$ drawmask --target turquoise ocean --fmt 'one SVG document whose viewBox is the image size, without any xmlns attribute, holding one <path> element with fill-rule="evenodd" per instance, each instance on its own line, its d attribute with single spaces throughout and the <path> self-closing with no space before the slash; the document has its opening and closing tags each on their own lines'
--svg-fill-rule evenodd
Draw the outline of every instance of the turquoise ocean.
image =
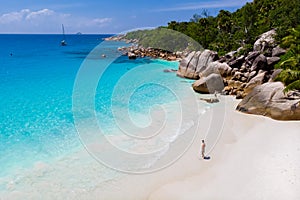
<svg viewBox="0 0 300 200">
<path fill-rule="evenodd" d="M 116 48 L 128 45 L 123 42 L 109 42 L 103 43 L 103 39 L 110 35 L 66 35 L 68 46 L 60 46 L 61 35 L 8 35 L 2 34 L 0 38 L 0 156 L 0 189 L 7 189 L 7 180 L 14 180 L 25 171 L 31 169 L 38 163 L 45 163 L 50 164 L 83 147 L 74 125 L 74 119 L 72 111 L 72 102 L 73 88 L 77 73 L 85 59 L 92 59 L 100 68 L 110 56 L 116 57 L 113 63 L 109 65 L 102 77 L 96 90 L 95 105 L 95 111 L 97 115 L 105 125 L 106 130 L 111 134 L 116 126 L 113 122 L 113 116 L 110 108 L 112 103 L 111 98 L 115 86 L 120 78 L 130 71 L 142 65 L 148 67 L 143 76 L 137 74 L 136 79 L 144 79 L 151 76 L 177 84 L 183 84 L 190 86 L 191 82 L 179 78 L 173 73 L 164 73 L 163 69 L 178 69 L 178 62 L 170 62 L 148 58 L 139 58 L 135 60 L 130 60 L 119 52 Z M 129 110 L 133 112 L 135 117 L 140 117 L 141 127 L 150 122 L 144 116 L 152 105 L 164 104 L 176 100 L 176 96 L 171 92 L 154 84 L 149 84 L 136 89 L 137 93 L 130 98 Z M 120 109 L 127 109 L 128 105 L 120 99 L 115 102 Z M 87 56 L 98 44 L 103 44 L 93 55 Z M 124 95 L 128 91 L 124 90 Z"/>
</svg>

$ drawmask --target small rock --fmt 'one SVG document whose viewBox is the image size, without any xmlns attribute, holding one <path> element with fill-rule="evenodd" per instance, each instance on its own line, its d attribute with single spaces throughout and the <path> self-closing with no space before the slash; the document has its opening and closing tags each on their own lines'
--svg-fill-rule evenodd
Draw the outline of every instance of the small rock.
<svg viewBox="0 0 300 200">
<path fill-rule="evenodd" d="M 245 87 L 245 89 L 244 90 L 246 94 L 250 93 L 254 87 L 255 87 L 262 84 L 266 74 L 266 72 L 262 72 L 264 73 L 260 73 L 249 81 Z"/>
<path fill-rule="evenodd" d="M 228 63 L 229 66 L 233 68 L 240 68 L 242 64 L 245 60 L 245 56 L 240 56 L 240 57 Z"/>
<path fill-rule="evenodd" d="M 267 57 L 267 64 L 270 66 L 272 66 L 280 61 L 280 57 Z"/>
<path fill-rule="evenodd" d="M 224 87 L 223 91 L 230 91 L 234 88 L 230 86 L 225 86 L 227 87 Z"/>
<path fill-rule="evenodd" d="M 136 54 L 132 53 L 133 52 L 128 52 L 128 58 L 131 59 L 136 59 L 137 58 Z"/>
<path fill-rule="evenodd" d="M 254 43 L 253 49 L 254 51 L 258 51 L 262 52 L 266 50 L 271 47 L 272 48 L 274 47 L 276 43 L 275 39 L 276 31 L 273 29 L 260 35 L 258 40 Z"/>
<path fill-rule="evenodd" d="M 231 75 L 233 76 L 238 70 L 237 68 L 233 68 L 231 71 Z"/>
<path fill-rule="evenodd" d="M 260 54 L 254 61 L 251 68 L 251 71 L 263 69 L 265 69 L 267 64 L 267 60 L 265 56 L 262 54 Z"/>
<path fill-rule="evenodd" d="M 236 95 L 238 90 L 237 89 L 233 89 L 230 94 L 231 95 Z"/>
<path fill-rule="evenodd" d="M 240 88 L 243 83 L 244 82 L 239 81 L 235 81 L 233 85 L 235 89 L 236 88 Z"/>
<path fill-rule="evenodd" d="M 163 72 L 167 72 L 165 73 L 172 72 L 177 72 L 177 70 L 173 69 L 164 69 Z"/>
<path fill-rule="evenodd" d="M 247 57 L 245 59 L 246 61 L 251 62 L 254 60 L 255 60 L 255 59 L 259 54 L 260 56 L 260 52 L 259 51 L 255 51 L 253 52 L 249 52 Z"/>
<path fill-rule="evenodd" d="M 200 98 L 200 100 L 206 101 L 208 103 L 218 103 L 219 101 L 219 99 L 217 98 Z"/>
<path fill-rule="evenodd" d="M 240 87 L 242 89 L 244 89 L 246 87 L 247 83 L 243 83 Z"/>
<path fill-rule="evenodd" d="M 240 80 L 242 76 L 242 72 L 237 71 L 237 73 L 236 71 L 233 77 L 233 80 Z"/>
<path fill-rule="evenodd" d="M 229 86 L 233 86 L 235 82 L 234 80 L 228 80 L 227 82 Z"/>
<path fill-rule="evenodd" d="M 279 46 L 276 46 L 276 47 L 272 49 L 272 57 L 278 57 L 286 53 L 286 50 L 285 50 Z"/>
<path fill-rule="evenodd" d="M 184 54 L 182 52 L 178 51 L 176 53 L 175 51 L 175 55 L 178 57 L 180 57 Z"/>
<path fill-rule="evenodd" d="M 282 71 L 282 69 L 278 69 L 274 70 L 274 71 L 271 76 L 268 82 L 274 82 L 277 77 Z"/>
<path fill-rule="evenodd" d="M 250 72 L 248 81 L 256 75 L 257 71 L 253 71 L 251 72 Z"/>
<path fill-rule="evenodd" d="M 209 63 L 209 64 L 203 72 L 201 72 L 199 76 L 201 77 L 205 77 L 213 73 L 218 73 L 222 75 L 220 76 L 226 77 L 231 71 L 231 67 L 227 66 L 229 65 L 225 63 L 221 63 L 218 61 L 213 62 Z"/>
<path fill-rule="evenodd" d="M 168 56 L 167 59 L 169 61 L 173 61 L 177 60 L 177 57 L 175 56 Z"/>
<path fill-rule="evenodd" d="M 225 55 L 226 58 L 233 58 L 234 56 L 237 52 L 238 51 L 232 51 L 226 54 Z"/>
<path fill-rule="evenodd" d="M 218 61 L 222 63 L 227 61 L 227 58 L 224 56 L 220 57 L 220 59 Z"/>
<path fill-rule="evenodd" d="M 288 91 L 286 94 L 287 98 L 290 99 L 295 100 L 299 100 L 300 98 L 300 91 L 294 90 L 290 90 L 292 91 Z"/>
<path fill-rule="evenodd" d="M 241 80 L 241 82 L 246 82 L 248 79 L 245 77 L 243 77 L 239 80 Z"/>
<path fill-rule="evenodd" d="M 237 91 L 236 98 L 237 99 L 243 99 L 245 95 L 244 94 L 242 91 Z"/>
<path fill-rule="evenodd" d="M 242 65 L 240 69 L 241 72 L 246 72 L 247 71 L 247 67 L 244 65 Z"/>
</svg>

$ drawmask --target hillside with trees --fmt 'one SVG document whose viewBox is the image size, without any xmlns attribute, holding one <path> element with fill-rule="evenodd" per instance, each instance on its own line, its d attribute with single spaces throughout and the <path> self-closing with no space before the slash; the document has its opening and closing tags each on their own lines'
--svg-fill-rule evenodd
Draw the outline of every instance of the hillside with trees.
<svg viewBox="0 0 300 200">
<path fill-rule="evenodd" d="M 210 16 L 207 10 L 203 10 L 201 14 L 195 14 L 189 22 L 179 22 L 173 21 L 169 22 L 167 28 L 181 32 L 191 37 L 198 42 L 205 48 L 217 51 L 222 54 L 234 50 L 242 46 L 250 50 L 258 35 L 275 28 L 277 33 L 278 41 L 279 41 L 288 34 L 287 29 L 294 28 L 300 23 L 300 0 L 254 0 L 253 2 L 247 3 L 243 7 L 232 13 L 228 11 L 224 10 L 219 11 L 219 13 L 216 17 Z"/>
<path fill-rule="evenodd" d="M 201 45 L 205 49 L 209 49 L 217 52 L 221 56 L 231 51 L 234 51 L 240 48 L 239 55 L 246 55 L 253 50 L 253 45 L 259 35 L 272 29 L 276 29 L 276 41 L 282 47 L 287 49 L 287 53 L 281 57 L 281 61 L 275 67 L 283 70 L 277 79 L 284 83 L 288 86 L 286 90 L 295 89 L 300 89 L 300 43 L 299 45 L 300 38 L 299 34 L 300 30 L 300 0 L 254 0 L 253 2 L 247 3 L 241 8 L 232 13 L 225 10 L 220 10 L 217 16 L 211 16 L 207 10 L 203 9 L 201 14 L 194 14 L 189 22 L 180 22 L 172 21 L 165 27 L 161 27 L 155 30 L 147 30 L 132 32 L 127 34 L 127 39 L 137 39 L 142 46 L 160 47 L 165 44 L 165 50 L 172 50 L 181 51 L 180 47 L 186 48 L 190 50 L 199 49 L 199 44 L 198 46 L 194 43 L 190 42 L 189 37 Z M 162 30 L 166 28 L 175 31 L 171 32 Z M 184 38 L 182 35 L 189 36 Z M 177 34 L 173 32 L 183 33 Z"/>
</svg>

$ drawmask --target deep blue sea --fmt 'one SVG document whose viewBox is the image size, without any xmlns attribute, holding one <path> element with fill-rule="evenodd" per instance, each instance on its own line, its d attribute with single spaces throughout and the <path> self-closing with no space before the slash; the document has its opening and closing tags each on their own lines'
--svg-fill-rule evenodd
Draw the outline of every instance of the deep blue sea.
<svg viewBox="0 0 300 200">
<path fill-rule="evenodd" d="M 109 35 L 66 35 L 68 46 L 60 46 L 61 35 L 0 35 L 0 157 L 0 177 L 17 174 L 22 170 L 30 168 L 37 162 L 50 162 L 66 155 L 82 146 L 74 125 L 74 120 L 72 110 L 72 97 L 76 76 L 82 64 L 86 59 L 91 60 L 100 68 L 112 57 L 116 58 L 107 68 L 100 81 L 95 94 L 95 113 L 101 120 L 109 134 L 113 134 L 115 126 L 111 109 L 112 101 L 121 109 L 128 107 L 126 101 L 121 98 L 131 91 L 124 90 L 124 95 L 120 94 L 113 101 L 112 97 L 114 89 L 118 82 L 125 74 L 141 65 L 148 67 L 143 76 L 139 73 L 130 80 L 143 80 L 152 76 L 175 84 L 186 84 L 190 87 L 190 83 L 184 83 L 173 73 L 164 73 L 163 69 L 177 69 L 179 62 L 169 62 L 147 58 L 142 58 L 135 60 L 130 60 L 117 51 L 118 47 L 128 45 L 122 42 L 108 42 L 102 45 L 103 39 Z M 149 84 L 136 88 L 137 93 L 132 95 L 129 101 L 129 108 L 133 113 L 132 118 L 139 117 L 142 126 L 146 126 L 150 120 L 143 115 L 148 113 L 149 107 L 174 101 L 177 97 L 171 92 L 166 91 L 164 87 L 153 84 Z M 88 55 L 100 43 L 102 44 L 94 54 Z M 126 82 L 121 85 L 131 84 Z"/>
</svg>

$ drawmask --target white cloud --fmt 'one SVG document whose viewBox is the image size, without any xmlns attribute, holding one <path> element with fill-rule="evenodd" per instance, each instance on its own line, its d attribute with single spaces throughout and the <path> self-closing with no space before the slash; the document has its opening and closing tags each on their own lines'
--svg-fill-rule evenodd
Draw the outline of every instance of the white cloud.
<svg viewBox="0 0 300 200">
<path fill-rule="evenodd" d="M 100 31 L 102 26 L 103 27 L 107 25 L 112 21 L 112 18 L 105 17 L 103 18 L 89 18 L 78 16 L 73 16 L 69 14 L 64 13 L 60 13 L 50 9 L 43 9 L 32 11 L 28 9 L 23 9 L 19 11 L 7 13 L 0 15 L 0 32 L 9 32 L 16 33 L 14 32 L 31 33 L 56 33 L 60 32 L 60 24 L 65 24 L 66 30 L 69 33 L 81 31 L 83 32 L 88 31 L 86 32 Z"/>
<path fill-rule="evenodd" d="M 156 12 L 175 11 L 196 10 L 200 9 L 217 8 L 224 8 L 235 7 L 239 7 L 243 5 L 247 2 L 251 2 L 251 0 L 239 0 L 231 1 L 225 0 L 227 1 L 210 1 L 199 3 L 187 3 L 175 6 L 176 7 L 162 8 L 152 10 Z"/>
<path fill-rule="evenodd" d="M 91 21 L 91 25 L 103 26 L 103 25 L 108 23 L 112 21 L 112 18 L 96 18 Z"/>
<path fill-rule="evenodd" d="M 45 16 L 52 16 L 56 13 L 52 10 L 46 9 L 41 9 L 43 10 L 39 10 L 37 11 L 31 12 L 27 15 L 25 19 L 27 20 L 31 20 L 37 18 Z"/>
<path fill-rule="evenodd" d="M 30 11 L 29 9 L 24 9 L 18 12 L 13 12 L 4 14 L 0 16 L 0 24 L 8 24 L 10 23 L 22 21 L 27 14 L 31 12 Z"/>
<path fill-rule="evenodd" d="M 40 10 L 36 11 L 31 11 L 28 9 L 23 9 L 23 10 L 16 12 L 14 12 L 6 13 L 0 16 L 0 23 L 3 24 L 14 24 L 18 22 L 22 22 L 29 21 L 39 20 L 52 17 L 56 19 L 61 18 L 62 18 L 66 15 L 54 12 L 53 10 L 45 9 Z"/>
</svg>

